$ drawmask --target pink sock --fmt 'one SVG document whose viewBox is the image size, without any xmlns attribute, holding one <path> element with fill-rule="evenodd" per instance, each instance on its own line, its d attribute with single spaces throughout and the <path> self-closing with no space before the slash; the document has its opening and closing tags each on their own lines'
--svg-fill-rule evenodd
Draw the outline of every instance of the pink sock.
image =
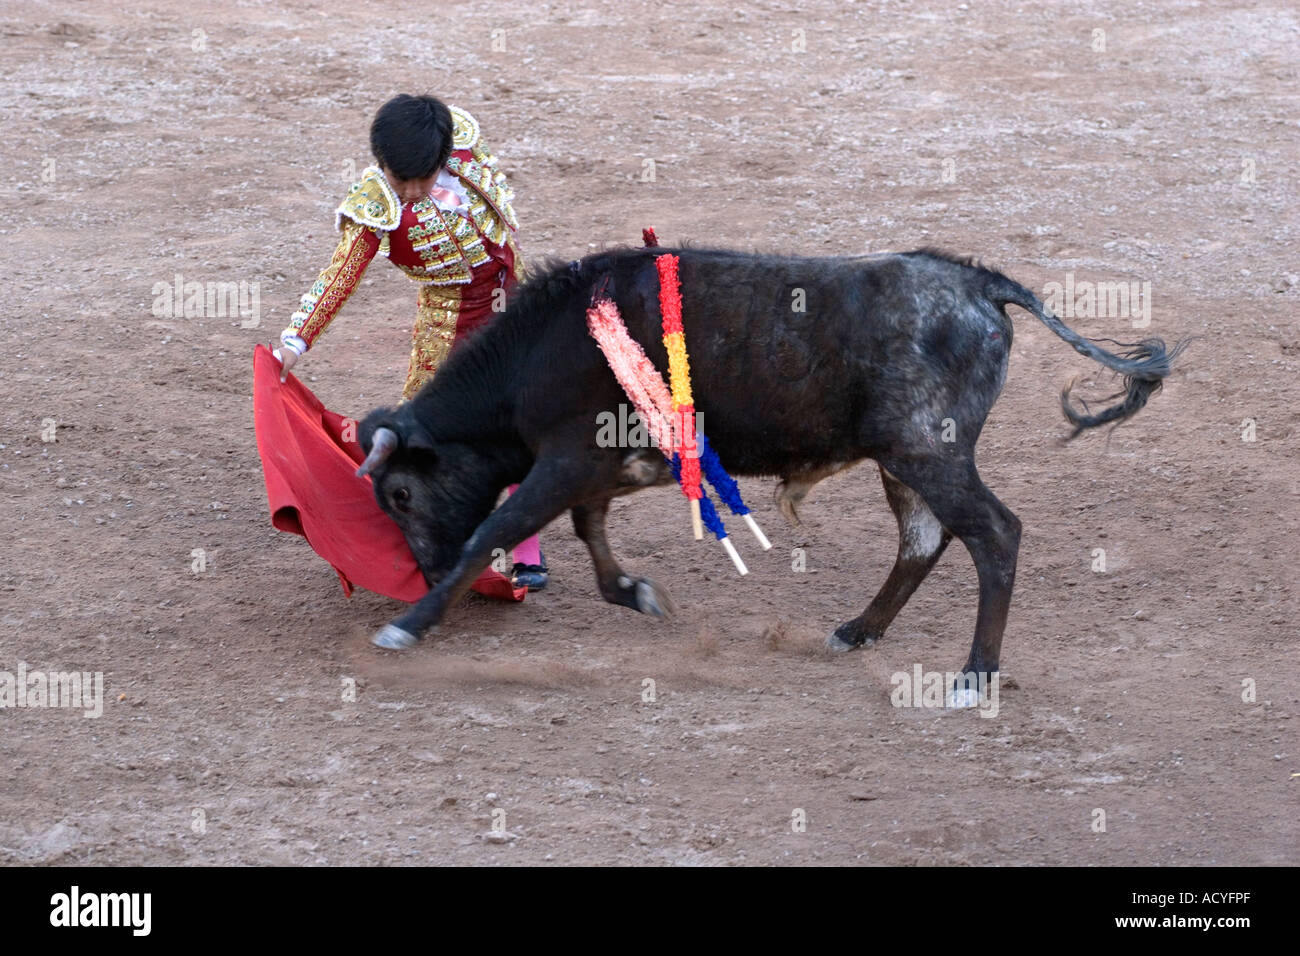
<svg viewBox="0 0 1300 956">
<path fill-rule="evenodd" d="M 514 563 L 537 566 L 541 564 L 540 545 L 539 536 L 533 535 L 513 548 Z M 510 485 L 507 492 L 512 495 L 519 485 Z"/>
</svg>

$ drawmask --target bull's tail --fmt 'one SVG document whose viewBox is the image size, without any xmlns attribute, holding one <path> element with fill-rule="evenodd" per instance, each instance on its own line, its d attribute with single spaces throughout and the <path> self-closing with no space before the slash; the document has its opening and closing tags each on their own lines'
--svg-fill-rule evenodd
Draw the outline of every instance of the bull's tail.
<svg viewBox="0 0 1300 956">
<path fill-rule="evenodd" d="M 1107 351 L 1070 328 L 1049 310 L 1033 292 L 1004 276 L 996 273 L 997 282 L 987 289 L 988 297 L 999 305 L 1014 304 L 1028 311 L 1081 354 L 1124 376 L 1124 388 L 1104 401 L 1122 397 L 1122 401 L 1095 414 L 1090 413 L 1087 402 L 1081 399 L 1077 408 L 1071 398 L 1072 383 L 1062 390 L 1061 403 L 1064 414 L 1075 428 L 1068 438 L 1074 438 L 1086 429 L 1123 421 L 1135 415 L 1163 385 L 1163 380 L 1170 374 L 1174 360 L 1187 345 L 1185 340 L 1169 348 L 1161 338 L 1151 338 L 1135 343 L 1114 342 L 1122 351 L 1118 354 Z"/>
</svg>

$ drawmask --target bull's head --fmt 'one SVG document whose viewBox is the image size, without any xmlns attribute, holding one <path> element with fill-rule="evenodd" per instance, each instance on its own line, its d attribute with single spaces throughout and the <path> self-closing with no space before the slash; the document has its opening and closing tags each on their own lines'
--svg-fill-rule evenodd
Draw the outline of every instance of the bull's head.
<svg viewBox="0 0 1300 956">
<path fill-rule="evenodd" d="M 357 473 L 371 476 L 378 505 L 398 524 L 430 587 L 434 586 L 454 566 L 465 542 L 491 511 L 504 484 L 489 453 L 460 442 L 438 442 L 412 412 L 412 402 L 393 408 L 375 409 L 361 423 L 357 437 L 367 456 Z"/>
</svg>

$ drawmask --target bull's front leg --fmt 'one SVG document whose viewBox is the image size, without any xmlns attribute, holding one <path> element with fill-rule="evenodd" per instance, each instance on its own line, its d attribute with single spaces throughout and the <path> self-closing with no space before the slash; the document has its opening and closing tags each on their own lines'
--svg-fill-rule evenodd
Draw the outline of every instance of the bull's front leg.
<svg viewBox="0 0 1300 956">
<path fill-rule="evenodd" d="M 582 462 L 556 458 L 539 458 L 517 490 L 484 520 L 465 543 L 455 564 L 436 586 L 403 614 L 379 630 L 371 640 L 376 646 L 397 650 L 409 648 L 419 641 L 426 631 L 439 623 L 448 608 L 461 598 L 490 561 L 497 548 L 508 552 L 517 543 L 538 532 L 572 505 L 586 491 Z"/>
<path fill-rule="evenodd" d="M 585 542 L 591 555 L 600 592 L 606 601 L 665 619 L 675 614 L 677 609 L 667 591 L 648 578 L 634 578 L 626 575 L 614 557 L 607 541 L 605 524 L 609 506 L 609 498 L 576 506 L 571 510 L 576 535 Z"/>
</svg>

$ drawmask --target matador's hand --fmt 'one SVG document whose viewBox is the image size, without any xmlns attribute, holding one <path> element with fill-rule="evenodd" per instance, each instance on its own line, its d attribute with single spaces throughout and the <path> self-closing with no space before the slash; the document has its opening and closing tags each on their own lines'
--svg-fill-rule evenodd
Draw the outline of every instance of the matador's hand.
<svg viewBox="0 0 1300 956">
<path fill-rule="evenodd" d="M 293 349 L 286 346 L 279 345 L 279 343 L 272 343 L 272 347 L 273 355 L 279 359 L 281 363 L 281 370 L 280 379 L 282 383 L 287 381 L 287 374 L 299 358 L 299 356 Z"/>
</svg>

